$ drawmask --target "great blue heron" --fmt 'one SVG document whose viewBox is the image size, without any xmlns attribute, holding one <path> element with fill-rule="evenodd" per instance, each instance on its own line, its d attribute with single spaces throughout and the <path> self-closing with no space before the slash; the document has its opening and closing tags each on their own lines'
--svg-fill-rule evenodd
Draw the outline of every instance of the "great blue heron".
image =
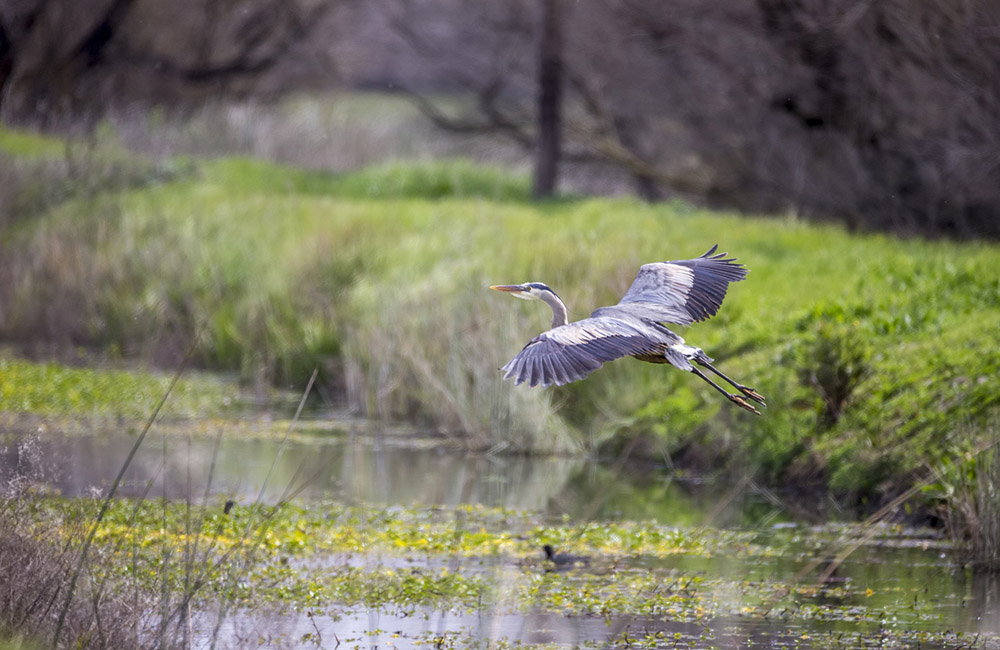
<svg viewBox="0 0 1000 650">
<path fill-rule="evenodd" d="M 644 264 L 629 289 L 617 305 L 599 308 L 585 319 L 568 324 L 566 306 L 553 290 L 543 283 L 533 282 L 517 285 L 493 285 L 491 289 L 507 292 L 518 298 L 543 301 L 551 307 L 553 315 L 551 329 L 536 336 L 503 369 L 505 379 L 512 377 L 517 385 L 527 381 L 530 386 L 561 385 L 582 379 L 609 361 L 626 356 L 653 363 L 667 363 L 698 376 L 737 405 L 756 414 L 761 414 L 746 398 L 766 407 L 764 398 L 752 388 L 739 384 L 714 367 L 711 359 L 699 348 L 687 345 L 682 337 L 666 327 L 664 323 L 687 325 L 710 318 L 717 313 L 726 294 L 729 283 L 743 280 L 749 271 L 725 253 L 715 254 L 717 245 L 696 259 Z M 733 386 L 740 394 L 729 393 L 693 364 L 706 368 Z"/>
</svg>

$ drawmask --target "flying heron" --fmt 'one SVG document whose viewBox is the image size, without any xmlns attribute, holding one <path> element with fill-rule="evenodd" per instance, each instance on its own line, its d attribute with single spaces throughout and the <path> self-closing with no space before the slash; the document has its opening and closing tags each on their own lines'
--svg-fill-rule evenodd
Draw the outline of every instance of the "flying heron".
<svg viewBox="0 0 1000 650">
<path fill-rule="evenodd" d="M 752 388 L 738 383 L 718 370 L 703 350 L 686 344 L 683 338 L 666 327 L 664 323 L 687 325 L 710 318 L 717 313 L 726 294 L 729 283 L 743 280 L 749 271 L 725 253 L 716 254 L 717 244 L 699 258 L 686 260 L 652 263 L 641 266 L 633 283 L 617 305 L 598 308 L 589 318 L 569 323 L 565 304 L 551 288 L 539 281 L 516 285 L 493 285 L 491 289 L 507 292 L 521 299 L 540 300 L 552 307 L 552 328 L 533 338 L 503 369 L 505 379 L 512 377 L 517 385 L 526 382 L 531 386 L 561 385 L 581 380 L 607 362 L 626 356 L 653 363 L 669 363 L 675 367 L 695 374 L 740 407 L 759 415 L 760 413 L 747 399 L 766 407 L 764 398 Z M 739 394 L 729 392 L 696 367 L 704 367 L 734 387 Z"/>
</svg>

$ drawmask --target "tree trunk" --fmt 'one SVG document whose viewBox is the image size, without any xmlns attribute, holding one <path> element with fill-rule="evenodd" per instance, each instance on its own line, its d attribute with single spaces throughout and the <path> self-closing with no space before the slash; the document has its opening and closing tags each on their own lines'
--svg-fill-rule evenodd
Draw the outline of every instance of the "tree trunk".
<svg viewBox="0 0 1000 650">
<path fill-rule="evenodd" d="M 536 199 L 550 197 L 554 194 L 558 176 L 558 168 L 560 153 L 562 66 L 563 37 L 562 32 L 562 0 L 539 0 L 539 13 L 537 55 L 538 74 L 537 99 L 537 124 L 533 194 Z"/>
</svg>

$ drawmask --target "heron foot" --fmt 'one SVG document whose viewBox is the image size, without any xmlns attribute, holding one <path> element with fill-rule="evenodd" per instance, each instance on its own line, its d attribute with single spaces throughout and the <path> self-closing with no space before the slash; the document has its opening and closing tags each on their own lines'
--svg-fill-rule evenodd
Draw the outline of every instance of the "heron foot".
<svg viewBox="0 0 1000 650">
<path fill-rule="evenodd" d="M 736 404 L 741 407 L 758 415 L 762 414 L 742 397 L 734 394 L 730 394 L 729 399 Z"/>
<path fill-rule="evenodd" d="M 738 386 L 738 388 L 743 394 L 745 396 L 757 402 L 762 405 L 766 406 L 765 398 L 754 389 L 746 386 Z"/>
</svg>

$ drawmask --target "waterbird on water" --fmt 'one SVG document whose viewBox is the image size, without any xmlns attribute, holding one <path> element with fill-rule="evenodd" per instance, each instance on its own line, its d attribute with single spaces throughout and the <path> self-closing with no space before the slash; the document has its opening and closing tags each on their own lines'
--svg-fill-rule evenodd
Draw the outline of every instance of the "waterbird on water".
<svg viewBox="0 0 1000 650">
<path fill-rule="evenodd" d="M 703 350 L 686 344 L 683 338 L 664 325 L 668 323 L 686 326 L 712 317 L 718 312 L 730 283 L 743 280 L 749 271 L 725 253 L 716 254 L 717 244 L 699 258 L 685 260 L 651 263 L 641 266 L 633 283 L 617 305 L 598 308 L 589 318 L 569 323 L 566 305 L 550 287 L 538 281 L 515 285 L 496 285 L 489 287 L 526 300 L 540 300 L 550 306 L 553 315 L 551 328 L 535 337 L 503 369 L 505 379 L 512 378 L 517 385 L 526 382 L 531 386 L 561 385 L 580 380 L 609 361 L 628 356 L 652 363 L 668 363 L 679 369 L 693 373 L 740 407 L 759 415 L 761 414 L 747 399 L 766 407 L 764 398 L 752 388 L 738 383 L 718 370 Z M 729 392 L 696 367 L 704 367 L 734 387 L 739 394 Z"/>
<path fill-rule="evenodd" d="M 564 553 L 556 553 L 554 549 L 551 545 L 545 544 L 543 548 L 547 559 L 558 567 L 566 568 L 576 565 L 588 565 L 590 561 L 587 556 L 581 556 Z"/>
</svg>

